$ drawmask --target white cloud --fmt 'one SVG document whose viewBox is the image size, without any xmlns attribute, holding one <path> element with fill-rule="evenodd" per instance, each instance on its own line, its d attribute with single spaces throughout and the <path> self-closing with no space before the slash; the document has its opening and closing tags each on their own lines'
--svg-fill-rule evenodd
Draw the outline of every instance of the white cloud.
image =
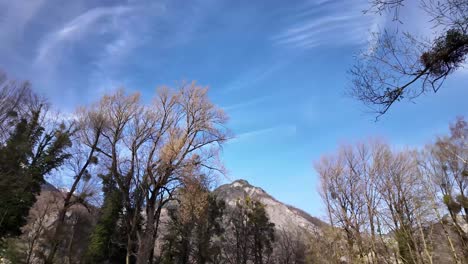
<svg viewBox="0 0 468 264">
<path fill-rule="evenodd" d="M 47 35 L 40 45 L 39 47 L 37 56 L 35 60 L 38 64 L 44 63 L 51 60 L 51 57 L 57 56 L 60 53 L 63 46 L 71 44 L 70 42 L 79 40 L 88 33 L 97 29 L 96 27 L 97 23 L 106 18 L 117 17 L 127 13 L 133 9 L 128 6 L 114 6 L 112 7 L 98 7 L 87 11 L 67 23 L 60 29 Z"/>
<path fill-rule="evenodd" d="M 148 32 L 152 27 L 153 20 L 158 18 L 165 13 L 165 2 L 156 3 L 144 1 L 131 1 L 123 5 L 105 6 L 96 7 L 83 12 L 65 23 L 57 29 L 45 35 L 39 44 L 33 66 L 36 71 L 41 73 L 41 78 L 48 82 L 59 79 L 59 65 L 69 59 L 71 68 L 76 66 L 73 56 L 75 52 L 86 54 L 86 67 L 77 68 L 86 74 L 80 83 L 85 89 L 72 97 L 82 96 L 85 91 L 88 98 L 101 94 L 105 91 L 123 86 L 128 83 L 120 72 L 127 58 L 141 45 L 150 40 Z"/>
<path fill-rule="evenodd" d="M 378 16 L 363 15 L 362 11 L 367 7 L 368 2 L 363 0 L 357 1 L 340 1 L 332 2 L 326 1 L 316 2 L 290 15 L 294 22 L 288 25 L 280 32 L 272 37 L 273 44 L 275 45 L 303 49 L 308 49 L 322 45 L 336 45 L 361 44 L 366 41 L 370 30 L 376 27 L 376 23 L 379 23 Z"/>
<path fill-rule="evenodd" d="M 275 126 L 259 129 L 237 134 L 234 139 L 233 139 L 227 142 L 230 143 L 238 143 L 242 141 L 250 139 L 254 139 L 260 137 L 264 138 L 268 136 L 282 137 L 282 138 L 295 135 L 297 131 L 297 127 L 294 125 L 278 125 L 280 126 Z"/>
<path fill-rule="evenodd" d="M 274 96 L 270 94 L 270 95 L 263 96 L 255 98 L 248 100 L 243 100 L 242 102 L 226 106 L 222 107 L 224 110 L 229 111 L 247 108 L 248 107 L 255 106 L 259 104 L 263 103 L 269 100 L 270 99 L 274 98 Z"/>
</svg>

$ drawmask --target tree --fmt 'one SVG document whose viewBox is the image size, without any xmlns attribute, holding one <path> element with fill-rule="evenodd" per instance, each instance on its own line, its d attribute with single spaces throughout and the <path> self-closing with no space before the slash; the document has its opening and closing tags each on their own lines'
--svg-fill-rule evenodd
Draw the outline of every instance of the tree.
<svg viewBox="0 0 468 264">
<path fill-rule="evenodd" d="M 423 172 L 427 174 L 429 179 L 436 189 L 437 199 L 442 202 L 449 215 L 457 233 L 460 237 L 467 248 L 468 246 L 468 234 L 463 230 L 461 221 L 468 225 L 468 145 L 467 141 L 468 135 L 468 126 L 464 118 L 460 117 L 450 127 L 450 135 L 438 138 L 435 143 L 428 146 L 425 153 L 425 156 L 422 162 L 423 168 Z"/>
<path fill-rule="evenodd" d="M 105 124 L 105 120 L 100 113 L 87 112 L 86 110 L 82 109 L 76 113 L 77 119 L 69 127 L 74 127 L 73 136 L 74 145 L 70 153 L 71 158 L 68 164 L 73 177 L 72 183 L 69 189 L 65 194 L 63 198 L 63 205 L 59 212 L 53 227 L 51 240 L 49 242 L 51 248 L 45 263 L 53 263 L 56 251 L 63 240 L 64 230 L 67 212 L 72 206 L 77 205 L 83 206 L 87 209 L 88 203 L 87 199 L 95 194 L 95 190 L 89 190 L 89 192 L 82 190 L 77 194 L 79 187 L 90 180 L 92 176 L 92 170 L 96 168 L 98 163 L 97 147 L 99 143 Z"/>
<path fill-rule="evenodd" d="M 157 95 L 150 105 L 142 105 L 138 94 L 127 95 L 121 90 L 112 95 L 104 96 L 96 106 L 89 110 L 104 117 L 105 125 L 101 133 L 103 140 L 97 145 L 97 151 L 102 157 L 103 170 L 108 171 L 122 195 L 123 216 L 122 221 L 126 235 L 126 243 L 127 251 L 126 262 L 130 263 L 132 258 L 136 258 L 137 263 L 148 263 L 151 258 L 157 233 L 161 209 L 167 198 L 183 177 L 197 170 L 219 170 L 218 155 L 219 147 L 227 138 L 227 131 L 224 126 L 226 118 L 223 112 L 209 101 L 206 89 L 191 83 L 185 84 L 176 92 L 164 87 L 159 89 Z"/>
<path fill-rule="evenodd" d="M 386 113 L 395 102 L 405 99 L 412 100 L 429 91 L 436 93 L 443 84 L 446 78 L 461 67 L 466 60 L 468 52 L 468 2 L 463 0 L 448 0 L 444 1 L 428 0 L 420 0 L 421 9 L 431 17 L 432 27 L 437 37 L 430 41 L 423 41 L 408 33 L 393 33 L 386 31 L 379 33 L 375 33 L 371 49 L 359 56 L 357 62 L 351 70 L 352 84 L 348 93 L 368 106 L 380 116 Z M 399 19 L 398 13 L 405 0 L 373 0 L 371 8 L 367 11 L 383 12 L 387 10 L 394 10 L 395 19 Z"/>
<path fill-rule="evenodd" d="M 228 235 L 225 239 L 225 244 L 223 247 L 224 255 L 228 263 L 234 263 L 245 264 L 250 262 L 257 264 L 267 263 L 271 256 L 273 249 L 273 244 L 275 240 L 275 229 L 274 224 L 270 222 L 264 205 L 260 202 L 247 197 L 238 201 L 228 217 Z"/>
<path fill-rule="evenodd" d="M 328 264 L 329 263 L 342 263 L 343 257 L 343 252 L 346 248 L 346 240 L 344 235 L 341 229 L 333 226 L 325 226 L 319 231 L 314 232 L 313 237 L 311 240 L 308 257 L 306 263 Z"/>
<path fill-rule="evenodd" d="M 44 103 L 45 103 L 43 99 L 38 97 L 31 89 L 31 86 L 29 82 L 20 82 L 12 80 L 9 80 L 8 76 L 4 72 L 0 70 L 0 143 L 4 143 L 7 139 L 14 128 L 14 124 L 21 120 L 21 118 L 30 118 L 32 113 L 39 110 Z"/>
<path fill-rule="evenodd" d="M 362 234 L 364 226 L 366 225 L 366 201 L 363 195 L 364 187 L 362 174 L 358 173 L 357 168 L 363 165 L 356 157 L 356 150 L 350 147 L 342 147 L 336 156 L 328 157 L 323 157 L 315 167 L 320 176 L 321 182 L 321 196 L 325 202 L 331 226 L 337 225 L 343 229 L 346 235 L 346 239 L 348 244 L 348 258 L 353 261 L 355 254 L 354 249 L 357 243 L 358 253 L 362 258 L 364 254 Z"/>
<path fill-rule="evenodd" d="M 30 118 L 22 118 L 13 131 L 7 141 L 5 145 L 0 147 L 0 239 L 9 236 L 16 236 L 20 234 L 20 229 L 25 223 L 29 210 L 36 200 L 36 196 L 40 191 L 41 185 L 45 182 L 44 177 L 53 170 L 61 166 L 70 156 L 66 151 L 71 145 L 70 136 L 70 132 L 63 123 L 47 131 L 41 124 L 41 110 L 33 112 Z"/>
<path fill-rule="evenodd" d="M 419 236 L 419 229 L 424 216 L 429 210 L 429 205 L 423 202 L 427 200 L 426 193 L 423 188 L 422 178 L 418 169 L 416 157 L 414 152 L 402 152 L 394 154 L 389 152 L 385 157 L 383 170 L 377 184 L 377 188 L 382 197 L 382 209 L 386 213 L 382 215 L 382 221 L 386 224 L 382 227 L 387 229 L 393 233 L 398 246 L 398 252 L 400 260 L 404 263 L 425 263 L 423 254 L 424 250 L 422 240 L 425 235 Z"/>
<path fill-rule="evenodd" d="M 184 187 L 178 191 L 175 197 L 178 203 L 167 208 L 170 219 L 168 226 L 168 233 L 163 237 L 162 263 L 196 263 L 200 264 L 207 263 L 216 263 L 220 253 L 221 248 L 218 242 L 224 231 L 222 224 L 223 216 L 225 205 L 222 200 L 218 200 L 214 194 L 210 193 L 206 187 L 199 183 L 191 181 L 193 183 L 184 184 Z"/>
<path fill-rule="evenodd" d="M 122 214 L 122 196 L 115 183 L 110 175 L 99 175 L 102 179 L 104 201 L 99 214 L 97 223 L 92 232 L 90 238 L 85 255 L 85 263 L 120 263 L 125 261 L 125 247 L 121 246 L 125 244 L 125 238 L 123 230 L 118 224 Z"/>
<path fill-rule="evenodd" d="M 323 157 L 316 166 L 321 182 L 321 194 L 327 209 L 331 225 L 341 227 L 348 243 L 346 258 L 353 262 L 365 261 L 378 263 L 387 261 L 391 258 L 398 259 L 404 263 L 429 263 L 432 257 L 427 241 L 428 235 L 423 228 L 432 218 L 431 210 L 432 204 L 428 203 L 430 193 L 425 190 L 424 178 L 419 169 L 417 159 L 417 153 L 413 151 L 392 151 L 387 144 L 373 142 L 354 146 L 341 147 L 337 154 L 327 157 Z M 386 238 L 387 234 L 391 234 L 396 247 Z"/>
<path fill-rule="evenodd" d="M 43 246 L 48 244 L 46 240 L 46 234 L 48 231 L 51 217 L 54 217 L 59 211 L 61 195 L 58 191 L 42 191 L 36 202 L 29 212 L 28 222 L 22 229 L 23 234 L 26 246 L 26 252 L 25 263 L 36 263 L 39 259 L 45 249 Z"/>
<path fill-rule="evenodd" d="M 272 252 L 274 239 L 274 224 L 270 222 L 267 214 L 266 213 L 264 205 L 258 201 L 254 201 L 246 205 L 250 207 L 250 212 L 248 212 L 248 219 L 249 232 L 252 236 L 253 243 L 252 248 L 253 262 L 256 264 L 260 264 L 267 263 L 270 256 Z"/>
<path fill-rule="evenodd" d="M 304 241 L 308 241 L 314 239 L 311 237 L 307 237 L 303 234 L 308 232 L 305 230 L 300 230 L 299 228 L 294 232 L 287 230 L 281 230 L 277 232 L 277 236 L 275 246 L 275 263 L 288 264 L 303 264 L 307 263 L 308 247 Z"/>
<path fill-rule="evenodd" d="M 223 200 L 218 200 L 215 195 L 210 193 L 207 198 L 207 206 L 198 217 L 198 221 L 195 222 L 195 258 L 195 263 L 203 264 L 204 263 L 215 263 L 219 260 L 221 248 L 219 241 L 224 233 L 224 228 L 222 225 L 223 215 L 224 217 L 225 204 Z"/>
</svg>

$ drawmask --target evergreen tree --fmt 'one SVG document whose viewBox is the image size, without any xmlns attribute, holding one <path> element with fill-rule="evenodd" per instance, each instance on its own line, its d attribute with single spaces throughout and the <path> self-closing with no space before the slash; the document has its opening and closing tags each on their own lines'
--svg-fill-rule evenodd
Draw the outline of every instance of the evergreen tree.
<svg viewBox="0 0 468 264">
<path fill-rule="evenodd" d="M 230 229 L 230 237 L 226 238 L 227 243 L 224 247 L 225 255 L 234 262 L 244 264 L 252 262 L 255 264 L 260 264 L 267 263 L 273 251 L 273 245 L 275 238 L 275 231 L 274 224 L 270 222 L 264 206 L 260 201 L 252 200 L 249 196 L 244 199 L 237 202 L 236 206 L 231 213 L 229 221 Z M 234 241 L 233 245 L 228 241 Z"/>
<path fill-rule="evenodd" d="M 124 238 L 123 233 L 118 224 L 122 211 L 122 197 L 120 192 L 117 188 L 115 183 L 109 175 L 101 175 L 103 185 L 104 201 L 98 221 L 90 237 L 90 241 L 86 252 L 85 263 L 122 263 L 125 259 L 125 249 L 118 246 L 116 242 L 121 241 L 123 245 Z"/>
<path fill-rule="evenodd" d="M 10 236 L 18 236 L 20 233 L 20 229 L 25 223 L 29 210 L 36 200 L 36 196 L 40 193 L 41 186 L 45 181 L 44 177 L 53 170 L 61 166 L 70 156 L 65 150 L 71 146 L 70 136 L 70 132 L 63 124 L 47 133 L 45 129 L 40 123 L 41 111 L 36 111 L 28 118 L 23 118 L 19 120 L 10 136 L 4 145 L 0 147 L 0 238 L 4 238 Z"/>
<path fill-rule="evenodd" d="M 266 263 L 271 254 L 273 249 L 274 235 L 274 224 L 270 222 L 265 210 L 265 206 L 261 202 L 257 201 L 251 201 L 248 204 L 249 208 L 248 215 L 248 224 L 249 232 L 252 237 L 252 248 L 253 262 L 256 264 L 261 264 Z"/>
<path fill-rule="evenodd" d="M 177 208 L 170 208 L 168 212 L 169 213 L 170 221 L 168 231 L 164 238 L 163 254 L 161 262 L 164 264 L 177 263 L 183 264 L 188 263 L 190 255 L 190 250 L 191 234 L 193 229 L 193 225 L 189 223 L 183 224 L 180 218 Z"/>
<path fill-rule="evenodd" d="M 201 210 L 197 210 L 195 206 L 191 206 L 187 213 L 187 206 L 175 206 L 168 208 L 170 220 L 167 233 L 164 237 L 164 242 L 162 259 L 161 263 L 196 263 L 200 264 L 207 263 L 215 263 L 220 254 L 221 249 L 219 243 L 215 242 L 223 233 L 222 221 L 225 205 L 224 201 L 216 199 L 216 196 L 204 189 L 204 194 L 206 198 L 202 204 Z"/>
<path fill-rule="evenodd" d="M 208 204 L 206 216 L 199 218 L 195 227 L 195 244 L 196 242 L 195 255 L 196 263 L 214 263 L 219 256 L 221 251 L 220 244 L 213 241 L 213 237 L 220 237 L 224 233 L 224 229 L 222 225 L 222 220 L 225 208 L 225 204 L 223 200 L 218 200 L 214 194 L 210 194 L 208 197 Z"/>
</svg>

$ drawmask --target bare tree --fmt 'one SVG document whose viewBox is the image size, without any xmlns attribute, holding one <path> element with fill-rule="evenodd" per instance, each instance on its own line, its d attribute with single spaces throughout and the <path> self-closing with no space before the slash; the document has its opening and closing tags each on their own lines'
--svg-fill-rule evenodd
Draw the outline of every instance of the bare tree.
<svg viewBox="0 0 468 264">
<path fill-rule="evenodd" d="M 418 221 L 424 220 L 424 215 L 431 211 L 426 206 L 426 193 L 423 188 L 422 178 L 418 170 L 416 157 L 414 152 L 406 151 L 398 153 L 387 152 L 384 169 L 378 184 L 378 189 L 382 196 L 384 214 L 382 216 L 383 227 L 394 234 L 395 239 L 398 244 L 398 255 L 401 260 L 406 263 L 426 263 L 425 258 L 421 255 L 424 249 L 420 239 L 424 239 L 424 235 L 419 237 Z"/>
<path fill-rule="evenodd" d="M 38 97 L 32 90 L 29 82 L 21 82 L 9 79 L 7 75 L 0 70 L 0 142 L 3 143 L 9 135 L 9 133 L 14 126 L 15 122 L 23 118 L 31 115 L 33 111 L 39 110 L 45 102 L 43 98 Z"/>
<path fill-rule="evenodd" d="M 462 223 L 468 224 L 468 181 L 467 177 L 468 165 L 468 126 L 464 118 L 459 117 L 456 121 L 450 128 L 451 134 L 449 136 L 438 138 L 434 144 L 428 146 L 425 153 L 425 158 L 422 164 L 423 171 L 427 174 L 429 179 L 436 188 L 437 199 L 442 202 L 449 214 L 457 233 L 462 240 L 465 246 L 468 246 L 468 235 L 461 226 Z"/>
<path fill-rule="evenodd" d="M 352 261 L 355 257 L 356 253 L 354 249 L 357 247 L 357 256 L 364 257 L 363 241 L 362 236 L 363 229 L 366 223 L 366 200 L 362 195 L 364 188 L 363 182 L 361 180 L 361 176 L 356 170 L 359 165 L 355 155 L 354 149 L 350 147 L 342 147 L 337 156 L 323 157 L 315 167 L 320 176 L 321 182 L 321 195 L 326 204 L 329 215 L 331 225 L 335 225 L 341 227 L 345 231 L 348 244 L 348 258 Z"/>
<path fill-rule="evenodd" d="M 431 21 L 435 32 L 439 29 L 443 32 L 431 41 L 421 40 L 407 32 L 402 33 L 385 31 L 381 33 L 375 33 L 372 42 L 372 47 L 366 52 L 359 56 L 355 65 L 350 71 L 352 79 L 352 84 L 348 92 L 352 96 L 361 101 L 368 106 L 380 116 L 386 113 L 394 103 L 403 99 L 412 100 L 429 91 L 436 93 L 443 84 L 446 78 L 458 69 L 462 67 L 468 53 L 468 2 L 463 0 L 448 0 L 444 1 L 428 0 L 420 0 L 421 9 L 431 17 Z M 394 10 L 396 19 L 398 19 L 399 8 L 403 6 L 404 0 L 372 0 L 370 11 L 383 12 L 387 10 Z"/>
<path fill-rule="evenodd" d="M 283 229 L 277 232 L 277 237 L 275 245 L 274 254 L 275 263 L 288 264 L 305 264 L 307 260 L 308 246 L 305 242 L 313 238 L 304 236 L 304 230 L 296 229 L 298 230 L 292 231 Z"/>
<path fill-rule="evenodd" d="M 79 191 L 79 187 L 89 187 L 90 185 L 83 184 L 91 179 L 93 167 L 96 167 L 98 161 L 97 150 L 100 140 L 101 134 L 105 124 L 104 119 L 100 113 L 89 112 L 84 109 L 79 109 L 76 115 L 78 120 L 74 120 L 69 126 L 75 128 L 73 141 L 74 145 L 71 151 L 71 158 L 68 163 L 72 176 L 73 174 L 72 183 L 68 191 L 64 193 L 62 206 L 60 209 L 52 231 L 52 236 L 50 242 L 51 247 L 48 255 L 46 259 L 46 263 L 53 263 L 57 249 L 63 240 L 67 211 L 74 205 L 80 205 L 88 209 L 88 198 L 96 194 L 95 190 L 87 188 L 82 188 Z"/>
<path fill-rule="evenodd" d="M 219 145 L 227 139 L 227 131 L 224 126 L 226 119 L 224 113 L 210 102 L 207 96 L 207 89 L 198 86 L 194 83 L 184 83 L 177 92 L 164 87 L 158 90 L 158 94 L 150 105 L 142 105 L 138 94 L 126 95 L 123 91 L 119 91 L 112 95 L 103 97 L 99 103 L 99 109 L 93 110 L 100 112 L 106 121 L 106 125 L 101 133 L 103 139 L 96 150 L 104 157 L 102 163 L 111 174 L 123 196 L 124 217 L 123 221 L 127 235 L 127 263 L 130 263 L 132 257 L 136 257 L 137 263 L 148 263 L 152 255 L 160 214 L 160 209 L 166 198 L 178 184 L 183 177 L 198 169 L 223 171 L 218 160 Z"/>
<path fill-rule="evenodd" d="M 43 249 L 42 247 L 45 243 L 46 236 L 45 233 L 49 231 L 59 210 L 61 196 L 59 192 L 54 190 L 50 191 L 43 191 L 30 211 L 28 218 L 28 222 L 22 229 L 23 234 L 21 239 L 26 242 L 26 256 L 25 261 L 27 264 L 32 263 L 37 263 Z"/>
<path fill-rule="evenodd" d="M 429 231 L 427 243 L 431 244 L 432 252 L 438 252 L 438 254 L 433 254 L 432 258 L 435 263 L 441 262 L 443 260 L 447 259 L 441 251 L 448 251 L 454 263 L 462 263 L 459 255 L 464 255 L 459 252 L 456 242 L 457 242 L 457 238 L 452 234 L 450 226 L 448 225 L 443 216 L 444 212 L 444 207 L 438 199 L 439 195 L 438 196 L 439 191 L 437 185 L 433 183 L 432 174 L 431 169 L 427 167 L 427 157 L 425 152 L 420 152 L 420 165 L 419 167 L 423 176 L 424 189 L 428 195 L 426 201 L 433 210 L 434 214 L 434 224 L 429 226 Z M 442 241 L 436 237 L 439 236 L 448 243 L 440 243 Z"/>
<path fill-rule="evenodd" d="M 346 258 L 352 261 L 363 261 L 367 263 L 392 263 L 397 259 L 411 263 L 430 263 L 431 255 L 423 228 L 425 224 L 429 222 L 431 209 L 424 203 L 428 193 L 424 191 L 423 178 L 419 171 L 415 152 L 408 151 L 398 152 L 392 151 L 388 145 L 375 141 L 354 146 L 342 147 L 336 155 L 323 158 L 316 166 L 321 182 L 321 195 L 327 207 L 331 224 L 340 228 L 344 231 L 348 245 Z M 392 247 L 392 243 L 388 239 L 388 234 L 392 234 L 392 241 L 396 241 L 398 248 Z"/>
<path fill-rule="evenodd" d="M 319 231 L 315 231 L 312 235 L 312 237 L 309 244 L 308 255 L 314 263 L 321 264 L 330 264 L 328 263 L 338 264 L 347 263 L 343 260 L 347 259 L 344 255 L 347 250 L 346 240 L 345 235 L 340 228 L 331 226 L 325 226 Z"/>
</svg>

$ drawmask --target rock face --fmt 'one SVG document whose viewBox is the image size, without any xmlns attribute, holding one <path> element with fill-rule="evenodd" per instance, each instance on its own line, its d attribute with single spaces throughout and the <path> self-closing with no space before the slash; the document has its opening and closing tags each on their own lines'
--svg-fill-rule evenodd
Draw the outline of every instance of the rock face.
<svg viewBox="0 0 468 264">
<path fill-rule="evenodd" d="M 292 231 L 305 230 L 311 233 L 320 233 L 320 228 L 326 225 L 326 224 L 317 218 L 311 216 L 307 213 L 301 210 L 283 203 L 277 200 L 262 189 L 251 185 L 245 180 L 237 180 L 229 184 L 222 185 L 215 190 L 214 191 L 218 198 L 224 200 L 228 206 L 234 206 L 239 199 L 243 199 L 248 196 L 261 202 L 267 206 L 265 208 L 271 222 L 273 222 L 278 230 Z"/>
</svg>

